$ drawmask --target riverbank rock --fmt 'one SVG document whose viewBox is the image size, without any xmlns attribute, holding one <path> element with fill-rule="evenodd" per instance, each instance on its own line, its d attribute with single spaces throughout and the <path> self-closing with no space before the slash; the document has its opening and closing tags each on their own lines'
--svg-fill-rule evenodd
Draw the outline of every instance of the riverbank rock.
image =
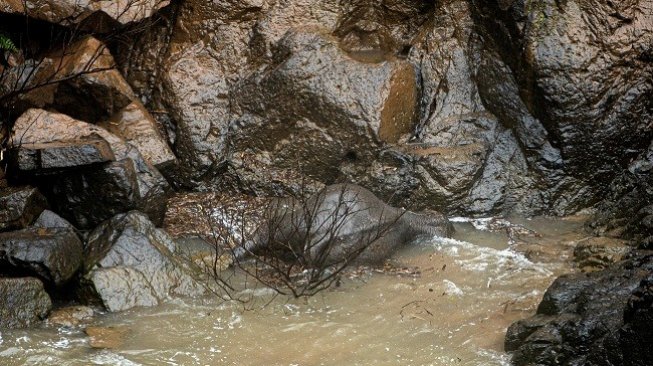
<svg viewBox="0 0 653 366">
<path fill-rule="evenodd" d="M 206 289 L 197 279 L 196 269 L 175 255 L 176 247 L 172 239 L 163 231 L 154 227 L 144 214 L 137 212 L 118 215 L 99 226 L 89 234 L 85 250 L 84 275 L 82 282 L 81 296 L 88 302 L 102 304 L 108 311 L 121 311 L 137 306 L 153 306 L 173 296 L 194 296 L 203 294 Z"/>
<path fill-rule="evenodd" d="M 597 272 L 560 276 L 547 290 L 535 316 L 517 322 L 510 326 L 506 334 L 505 349 L 513 355 L 512 361 L 514 365 L 548 365 L 563 364 L 586 365 L 639 365 L 650 364 L 652 360 L 649 352 L 635 352 L 653 347 L 653 338 L 650 330 L 653 326 L 653 309 L 649 298 L 651 281 L 653 277 L 653 254 L 649 251 L 635 253 L 624 261 Z"/>
<path fill-rule="evenodd" d="M 82 262 L 82 243 L 74 232 L 68 228 L 59 229 L 38 227 L 9 232 L 0 233 L 0 261 L 3 270 L 10 274 L 24 274 L 35 275 L 56 286 L 62 286 L 70 280 L 80 267 Z"/>
<path fill-rule="evenodd" d="M 17 278 L 8 278 L 0 277 L 0 329 L 17 328 L 28 327 L 37 323 L 46 317 L 52 306 L 50 298 L 45 291 L 42 283 L 38 279 L 29 277 Z"/>
<path fill-rule="evenodd" d="M 574 260 L 583 271 L 592 271 L 602 269 L 614 263 L 621 261 L 632 249 L 624 240 L 602 237 L 594 237 L 579 242 L 574 250 Z"/>
<path fill-rule="evenodd" d="M 23 187 L 6 187 L 0 188 L 0 231 L 21 229 L 31 224 L 32 222 L 48 205 L 46 198 L 34 187 L 25 186 Z"/>
<path fill-rule="evenodd" d="M 48 179 L 30 179 L 39 185 L 55 207 L 57 212 L 80 228 L 91 228 L 117 214 L 134 209 L 138 209 L 148 214 L 155 223 L 161 224 L 165 210 L 166 197 L 170 189 L 168 184 L 159 171 L 147 162 L 136 148 L 102 128 L 91 124 L 74 119 L 66 115 L 38 109 L 30 109 L 16 121 L 13 130 L 15 147 L 20 148 L 21 144 L 45 144 L 50 143 L 69 144 L 87 138 L 92 138 L 107 141 L 116 160 L 80 168 L 79 166 L 70 166 L 56 170 Z"/>
</svg>

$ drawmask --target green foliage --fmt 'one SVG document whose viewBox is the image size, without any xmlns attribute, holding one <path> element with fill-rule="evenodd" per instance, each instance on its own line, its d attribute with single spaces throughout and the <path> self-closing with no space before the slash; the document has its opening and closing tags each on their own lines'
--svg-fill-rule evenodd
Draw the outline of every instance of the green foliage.
<svg viewBox="0 0 653 366">
<path fill-rule="evenodd" d="M 4 34 L 0 33 L 0 51 L 3 51 L 16 52 L 18 49 L 10 38 Z"/>
</svg>

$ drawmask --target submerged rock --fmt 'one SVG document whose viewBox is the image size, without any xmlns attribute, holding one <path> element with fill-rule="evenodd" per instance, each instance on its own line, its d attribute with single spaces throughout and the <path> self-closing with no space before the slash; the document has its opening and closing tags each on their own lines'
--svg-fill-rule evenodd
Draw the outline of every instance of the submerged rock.
<svg viewBox="0 0 653 366">
<path fill-rule="evenodd" d="M 107 349 L 119 348 L 123 346 L 131 330 L 128 327 L 120 326 L 100 327 L 94 326 L 85 328 L 85 332 L 90 338 L 89 345 L 94 348 Z"/>
<path fill-rule="evenodd" d="M 25 187 L 6 187 L 0 188 L 0 231 L 21 229 L 30 225 L 35 218 L 48 206 L 46 198 L 35 188 L 27 186 Z"/>
<path fill-rule="evenodd" d="M 516 365 L 557 365 L 562 364 L 585 365 L 639 365 L 650 364 L 652 360 L 649 352 L 632 352 L 653 347 L 653 340 L 650 330 L 653 326 L 653 309 L 648 298 L 653 271 L 653 255 L 649 252 L 637 252 L 626 260 L 600 271 L 587 274 L 573 274 L 559 277 L 546 292 L 535 316 L 517 322 L 510 326 L 506 334 L 505 349 L 513 354 L 512 362 Z"/>
<path fill-rule="evenodd" d="M 175 257 L 175 243 L 167 234 L 153 225 L 144 214 L 137 212 L 118 215 L 99 226 L 89 234 L 85 251 L 84 274 L 81 293 L 87 302 L 98 302 L 110 311 L 121 311 L 137 306 L 153 306 L 173 296 L 194 296 L 203 294 L 207 289 L 197 279 L 196 269 L 180 258 Z"/>
<path fill-rule="evenodd" d="M 6 278 L 0 277 L 0 329 L 28 327 L 34 325 L 46 317 L 52 306 L 50 298 L 45 291 L 42 283 L 38 279 L 29 277 L 17 278 Z"/>
<path fill-rule="evenodd" d="M 68 228 L 49 228 L 39 227 L 17 231 L 0 233 L 0 263 L 4 272 L 11 274 L 16 274 L 26 273 L 30 275 L 35 275 L 57 286 L 63 285 L 69 281 L 81 266 L 82 262 L 82 243 L 74 232 Z"/>
<path fill-rule="evenodd" d="M 60 308 L 52 311 L 47 320 L 48 324 L 59 326 L 68 327 L 70 328 L 78 326 L 83 323 L 90 321 L 94 317 L 95 313 L 93 308 L 86 306 L 67 306 L 69 307 Z"/>
<path fill-rule="evenodd" d="M 624 240 L 615 239 L 603 237 L 595 237 L 579 242 L 574 250 L 574 259 L 583 271 L 591 271 L 605 268 L 611 264 L 621 261 L 632 249 Z"/>
</svg>

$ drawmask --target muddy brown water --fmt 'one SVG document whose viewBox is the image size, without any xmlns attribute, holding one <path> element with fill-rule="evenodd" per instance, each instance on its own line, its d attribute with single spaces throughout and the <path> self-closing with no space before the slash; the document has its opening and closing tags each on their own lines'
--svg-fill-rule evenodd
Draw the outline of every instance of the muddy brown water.
<svg viewBox="0 0 653 366">
<path fill-rule="evenodd" d="M 243 311 L 241 305 L 219 302 L 215 298 L 193 299 L 176 299 L 156 308 L 141 308 L 123 312 L 97 316 L 90 325 L 117 327 L 128 330 L 113 349 L 93 349 L 84 329 L 46 326 L 27 330 L 0 331 L 0 365 L 395 365 L 507 365 L 510 359 L 503 351 L 503 338 L 507 327 L 514 321 L 533 313 L 546 288 L 557 275 L 574 270 L 569 258 L 575 241 L 584 238 L 581 218 L 556 219 L 511 219 L 540 235 L 507 236 L 505 228 L 489 232 L 483 220 L 472 223 L 458 220 L 454 239 L 438 239 L 422 242 L 398 253 L 392 263 L 412 269 L 399 274 L 368 271 L 364 275 L 345 279 L 339 287 L 307 299 L 294 300 L 278 297 L 262 309 Z M 258 290 L 257 297 L 266 302 L 270 291 Z"/>
</svg>

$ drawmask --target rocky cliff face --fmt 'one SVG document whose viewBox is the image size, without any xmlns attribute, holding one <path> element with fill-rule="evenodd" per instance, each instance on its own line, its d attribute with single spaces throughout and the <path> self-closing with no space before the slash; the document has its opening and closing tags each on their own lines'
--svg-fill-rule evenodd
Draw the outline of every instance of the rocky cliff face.
<svg viewBox="0 0 653 366">
<path fill-rule="evenodd" d="M 17 246 L 14 236 L 46 242 L 45 234 L 31 226 L 39 213 L 48 206 L 80 229 L 89 230 L 119 214 L 138 209 L 159 225 L 169 191 L 186 189 L 243 193 L 260 197 L 281 196 L 338 182 L 358 183 L 388 201 L 417 209 L 436 209 L 451 215 L 566 214 L 585 208 L 598 209 L 589 227 L 598 234 L 635 239 L 641 248 L 650 249 L 653 226 L 653 168 L 653 8 L 648 0 L 607 1 L 599 0 L 439 0 L 288 0 L 155 1 L 79 2 L 65 0 L 33 2 L 0 1 L 0 35 L 16 42 L 17 47 L 2 46 L 0 72 L 2 166 L 9 168 L 0 175 L 0 231 L 18 230 L 4 235 L 6 246 Z M 31 273 L 43 281 L 53 281 L 47 275 Z M 72 274 L 68 273 L 54 282 L 65 282 Z M 32 27 L 23 28 L 26 15 Z"/>
<path fill-rule="evenodd" d="M 460 214 L 484 214 L 512 212 L 564 214 L 594 205 L 607 194 L 611 182 L 651 141 L 651 22 L 646 2 L 631 1 L 618 4 L 587 1 L 441 1 L 436 3 L 406 0 L 345 2 L 308 0 L 287 2 L 262 1 L 206 3 L 187 1 L 167 9 L 171 36 L 157 38 L 160 29 L 152 29 L 121 63 L 132 84 L 137 86 L 168 127 L 180 164 L 175 176 L 179 184 L 201 188 L 239 179 L 241 190 L 274 195 L 303 175 L 326 184 L 341 180 L 361 183 L 382 196 L 423 208 L 437 208 Z M 160 57 L 155 64 L 144 62 L 158 78 L 147 79 L 132 59 L 143 60 L 154 53 Z M 229 165 L 230 174 L 219 174 Z"/>
</svg>

